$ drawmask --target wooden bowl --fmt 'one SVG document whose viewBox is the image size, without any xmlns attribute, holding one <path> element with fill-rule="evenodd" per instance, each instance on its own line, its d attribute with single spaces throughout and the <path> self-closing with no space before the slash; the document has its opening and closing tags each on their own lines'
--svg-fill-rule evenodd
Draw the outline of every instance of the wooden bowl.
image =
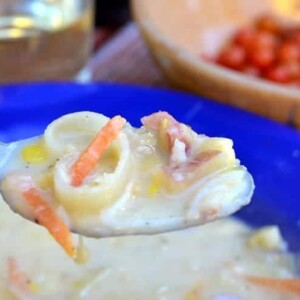
<svg viewBox="0 0 300 300">
<path fill-rule="evenodd" d="M 300 89 L 272 83 L 262 79 L 254 78 L 230 70 L 208 62 L 200 58 L 201 55 L 215 55 L 226 40 L 236 29 L 246 25 L 259 15 L 266 13 L 274 14 L 289 22 L 296 22 L 300 20 L 300 12 L 299 1 L 295 0 L 228 0 L 224 1 L 214 0 L 132 0 L 132 8 L 134 17 L 141 29 L 143 35 L 157 62 L 172 85 L 178 88 L 203 95 L 221 102 L 236 106 L 273 119 L 300 127 Z"/>
</svg>

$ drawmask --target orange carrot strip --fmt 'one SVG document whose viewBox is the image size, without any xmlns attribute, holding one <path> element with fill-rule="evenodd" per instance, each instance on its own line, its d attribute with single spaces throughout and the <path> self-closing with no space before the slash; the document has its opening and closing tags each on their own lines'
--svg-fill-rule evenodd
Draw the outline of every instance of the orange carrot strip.
<svg viewBox="0 0 300 300">
<path fill-rule="evenodd" d="M 117 137 L 127 121 L 119 116 L 117 116 L 108 121 L 108 122 L 101 130 L 96 137 L 82 154 L 72 167 L 71 172 L 71 182 L 73 186 L 80 186 L 92 170 L 96 167 L 97 163 L 102 155 L 105 151 Z"/>
<path fill-rule="evenodd" d="M 69 256 L 74 257 L 75 255 L 75 244 L 72 236 L 70 231 L 68 227 L 65 223 L 56 213 L 46 201 L 42 197 L 38 190 L 33 187 L 30 187 L 22 193 L 25 200 L 33 211 L 35 217 L 40 224 L 45 227 L 58 243 L 62 246 L 65 251 Z"/>
<path fill-rule="evenodd" d="M 28 284 L 29 280 L 25 274 L 21 271 L 15 259 L 11 258 L 9 258 L 7 264 L 8 279 L 10 287 L 16 294 L 20 294 L 29 296 L 31 293 Z"/>
<path fill-rule="evenodd" d="M 260 286 L 277 290 L 284 292 L 300 293 L 300 278 L 287 279 L 273 278 L 267 278 L 252 276 L 245 276 L 246 280 L 252 283 Z"/>
</svg>

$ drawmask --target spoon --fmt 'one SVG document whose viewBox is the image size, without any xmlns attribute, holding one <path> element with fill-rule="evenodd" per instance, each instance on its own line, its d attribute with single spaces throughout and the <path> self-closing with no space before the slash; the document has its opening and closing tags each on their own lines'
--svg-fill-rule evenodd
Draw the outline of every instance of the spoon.
<svg viewBox="0 0 300 300">
<path fill-rule="evenodd" d="M 95 237 L 129 235 L 136 234 L 152 234 L 176 230 L 199 225 L 204 224 L 229 215 L 237 211 L 244 205 L 249 203 L 253 192 L 254 186 L 252 178 L 243 166 L 235 166 L 223 170 L 198 182 L 187 190 L 185 190 L 176 195 L 170 195 L 162 204 L 172 201 L 174 207 L 168 205 L 169 215 L 164 208 L 160 211 L 156 201 L 148 201 L 146 206 L 142 205 L 143 198 L 135 199 L 137 204 L 133 207 L 130 203 L 132 184 L 129 180 L 126 188 L 117 201 L 107 210 L 102 213 L 102 222 L 97 224 L 99 217 L 98 215 L 80 219 L 80 218 L 69 219 L 68 222 L 72 231 L 87 236 Z M 21 149 L 30 145 L 38 143 L 43 137 L 40 136 L 7 144 L 0 143 L 0 180 L 3 180 L 9 170 L 18 170 L 22 164 L 20 157 Z M 31 214 L 27 212 L 26 207 L 19 204 L 23 201 L 12 201 L 2 185 L 0 190 L 4 200 L 11 208 L 15 212 L 32 221 L 35 221 Z M 189 197 L 194 199 L 188 203 L 190 208 L 186 209 L 187 202 L 182 200 Z M 126 209 L 131 210 L 127 215 Z M 13 161 L 14 167 L 10 168 Z M 179 213 L 185 210 L 185 213 Z"/>
<path fill-rule="evenodd" d="M 231 141 L 226 139 L 220 139 L 214 142 L 228 150 L 220 151 L 212 151 L 204 152 L 205 156 L 196 159 L 205 165 L 195 172 L 197 178 L 185 186 L 185 181 L 181 181 L 179 172 L 181 167 L 176 167 L 172 174 L 175 179 L 170 179 L 162 170 L 159 164 L 149 171 L 141 171 L 140 159 L 145 164 L 145 158 L 149 153 L 138 156 L 134 149 L 139 149 L 144 145 L 136 146 L 144 139 L 144 135 L 153 137 L 146 132 L 141 132 L 128 125 L 120 134 L 115 142 L 119 154 L 112 171 L 111 166 L 103 161 L 100 165 L 104 165 L 100 175 L 95 173 L 83 186 L 75 187 L 70 185 L 69 172 L 75 154 L 64 155 L 66 149 L 76 149 L 79 145 L 84 144 L 94 135 L 93 128 L 100 129 L 109 119 L 99 114 L 88 112 L 82 112 L 65 116 L 55 121 L 49 125 L 45 132 L 45 136 L 40 136 L 7 144 L 0 144 L 0 190 L 4 200 L 10 206 L 12 210 L 29 220 L 36 221 L 36 217 L 29 208 L 20 189 L 27 184 L 28 174 L 35 178 L 48 174 L 51 167 L 51 186 L 41 189 L 42 196 L 74 233 L 98 238 L 103 237 L 139 234 L 153 234 L 182 229 L 207 223 L 232 214 L 250 202 L 254 188 L 252 176 L 246 170 L 235 158 Z M 37 144 L 51 144 L 53 155 L 40 164 L 26 164 L 22 158 L 22 152 L 26 147 Z M 159 169 L 159 180 L 152 186 L 152 171 Z M 217 165 L 222 165 L 224 160 L 227 164 L 212 171 L 214 159 Z M 193 168 L 197 160 L 193 158 L 187 167 Z M 206 157 L 207 153 L 216 155 L 212 158 Z M 205 169 L 210 170 L 208 175 L 204 177 Z M 154 151 L 149 158 L 156 158 Z M 232 163 L 226 162 L 232 157 Z M 167 115 L 173 123 L 174 119 Z M 206 137 L 198 136 L 206 141 Z"/>
</svg>

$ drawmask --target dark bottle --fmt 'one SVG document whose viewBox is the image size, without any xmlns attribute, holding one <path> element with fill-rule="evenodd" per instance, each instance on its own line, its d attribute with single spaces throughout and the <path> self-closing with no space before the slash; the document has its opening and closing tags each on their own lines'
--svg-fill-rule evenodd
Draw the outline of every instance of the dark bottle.
<svg viewBox="0 0 300 300">
<path fill-rule="evenodd" d="M 129 0 L 96 0 L 96 25 L 99 26 L 117 26 L 121 25 L 125 23 L 130 19 L 129 6 Z"/>
</svg>

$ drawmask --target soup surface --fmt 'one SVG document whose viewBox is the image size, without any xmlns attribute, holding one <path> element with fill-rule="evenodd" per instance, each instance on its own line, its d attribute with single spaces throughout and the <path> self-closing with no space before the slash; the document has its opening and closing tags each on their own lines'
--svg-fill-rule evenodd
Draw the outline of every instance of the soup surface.
<svg viewBox="0 0 300 300">
<path fill-rule="evenodd" d="M 299 299 L 299 294 L 283 292 L 262 287 L 244 280 L 246 275 L 252 275 L 276 278 L 290 278 L 294 276 L 292 257 L 284 250 L 285 246 L 275 227 L 270 227 L 256 234 L 245 225 L 233 219 L 226 219 L 202 226 L 176 232 L 151 236 L 139 236 L 98 239 L 85 238 L 84 243 L 89 252 L 89 261 L 83 265 L 79 265 L 66 257 L 62 249 L 57 246 L 54 240 L 44 228 L 22 218 L 11 211 L 5 202 L 0 200 L 0 299 L 10 300 L 21 299 L 73 299 L 107 299 L 111 300 L 132 299 L 158 300 L 249 299 L 285 299 Z M 8 261 L 13 259 L 25 277 L 30 295 L 20 295 L 8 277 Z"/>
</svg>

